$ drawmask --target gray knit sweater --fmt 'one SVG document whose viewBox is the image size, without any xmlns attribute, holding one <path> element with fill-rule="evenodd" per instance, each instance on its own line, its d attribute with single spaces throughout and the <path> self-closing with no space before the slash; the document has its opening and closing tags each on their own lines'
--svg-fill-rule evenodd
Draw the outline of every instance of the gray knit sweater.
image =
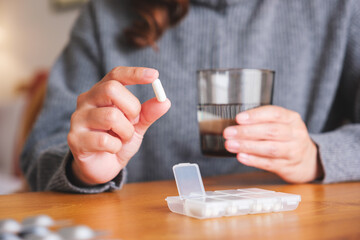
<svg viewBox="0 0 360 240">
<path fill-rule="evenodd" d="M 316 142 L 325 173 L 324 183 L 360 180 L 360 0 L 354 0 L 192 0 L 188 16 L 177 26 L 167 31 L 158 42 L 159 52 L 151 48 L 137 49 L 130 48 L 122 42 L 122 30 L 130 24 L 133 17 L 125 0 L 95 0 L 86 5 L 73 29 L 69 43 L 51 71 L 45 104 L 24 150 L 21 161 L 22 168 L 33 191 L 51 190 L 88 193 L 119 189 L 124 182 L 146 181 L 173 178 L 172 165 L 182 162 L 195 162 L 199 164 L 203 176 L 234 173 L 255 170 L 241 164 L 235 159 L 204 157 L 200 152 L 198 128 L 196 114 L 197 95 L 196 88 L 196 70 L 207 68 L 261 68 L 276 70 L 276 80 L 273 103 L 299 113 L 306 124 L 312 138 Z M 79 187 L 69 181 L 67 168 L 72 159 L 66 140 L 70 125 L 70 117 L 76 107 L 76 99 L 79 94 L 88 90 L 115 66 L 144 66 L 158 69 L 167 94 L 172 103 L 170 111 L 153 125 L 146 134 L 140 150 L 114 180 L 102 185 L 89 188 Z M 155 96 L 150 85 L 136 85 L 129 88 L 142 102 Z"/>
</svg>

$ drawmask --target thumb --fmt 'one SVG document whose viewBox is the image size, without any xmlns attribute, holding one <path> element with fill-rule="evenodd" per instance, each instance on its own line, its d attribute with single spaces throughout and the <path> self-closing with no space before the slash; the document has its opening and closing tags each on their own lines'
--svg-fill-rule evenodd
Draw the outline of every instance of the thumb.
<svg viewBox="0 0 360 240">
<path fill-rule="evenodd" d="M 139 121 L 136 125 L 134 125 L 136 132 L 143 136 L 149 127 L 169 110 L 171 106 L 171 103 L 169 99 L 165 99 L 167 100 L 163 102 L 158 102 L 156 98 L 153 98 L 143 103 L 141 109 Z"/>
</svg>

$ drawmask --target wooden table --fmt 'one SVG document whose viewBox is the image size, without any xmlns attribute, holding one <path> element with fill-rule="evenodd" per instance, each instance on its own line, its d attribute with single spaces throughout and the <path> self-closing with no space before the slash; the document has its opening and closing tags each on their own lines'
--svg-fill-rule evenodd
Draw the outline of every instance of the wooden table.
<svg viewBox="0 0 360 240">
<path fill-rule="evenodd" d="M 126 184 L 122 190 L 117 192 L 88 195 L 53 193 L 23 193 L 4 196 L 0 196 L 0 218 L 13 218 L 20 220 L 25 217 L 40 214 L 47 214 L 56 219 L 71 219 L 74 224 L 84 224 L 98 230 L 107 230 L 112 232 L 111 237 L 124 240 L 131 239 L 360 239 L 360 182 L 344 183 L 324 185 L 318 184 L 306 184 L 292 185 L 286 184 L 270 173 L 257 172 L 251 173 L 213 177 L 204 179 L 205 190 L 216 190 L 249 187 L 256 187 L 301 195 L 302 200 L 298 208 L 294 211 L 278 213 L 259 214 L 203 220 L 195 219 L 170 212 L 165 201 L 166 196 L 178 196 L 175 181 L 162 181 L 143 183 Z"/>
</svg>

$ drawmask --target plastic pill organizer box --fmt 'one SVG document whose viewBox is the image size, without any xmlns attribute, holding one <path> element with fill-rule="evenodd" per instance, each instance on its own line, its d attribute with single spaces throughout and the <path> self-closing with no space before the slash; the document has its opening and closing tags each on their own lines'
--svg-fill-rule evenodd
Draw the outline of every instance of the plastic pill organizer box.
<svg viewBox="0 0 360 240">
<path fill-rule="evenodd" d="M 251 188 L 224 190 L 210 191 L 205 192 L 199 168 L 197 164 L 181 163 L 173 167 L 176 182 L 179 194 L 179 196 L 171 196 L 166 198 L 169 209 L 173 212 L 200 219 L 213 218 L 219 217 L 272 212 L 288 211 L 295 210 L 298 206 L 302 196 L 278 192 L 256 188 Z"/>
</svg>

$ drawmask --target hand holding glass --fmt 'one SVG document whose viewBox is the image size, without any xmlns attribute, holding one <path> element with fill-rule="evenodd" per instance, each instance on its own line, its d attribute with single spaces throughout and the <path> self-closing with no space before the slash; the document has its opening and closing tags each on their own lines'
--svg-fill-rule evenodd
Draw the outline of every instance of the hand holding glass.
<svg viewBox="0 0 360 240">
<path fill-rule="evenodd" d="M 198 71 L 198 118 L 202 153 L 209 156 L 226 157 L 235 157 L 236 155 L 227 151 L 224 146 L 225 140 L 223 137 L 223 132 L 226 127 L 236 124 L 235 118 L 238 113 L 263 105 L 268 105 L 272 103 L 272 96 L 274 81 L 274 71 L 257 69 L 210 69 L 208 70 L 202 70 Z"/>
</svg>

